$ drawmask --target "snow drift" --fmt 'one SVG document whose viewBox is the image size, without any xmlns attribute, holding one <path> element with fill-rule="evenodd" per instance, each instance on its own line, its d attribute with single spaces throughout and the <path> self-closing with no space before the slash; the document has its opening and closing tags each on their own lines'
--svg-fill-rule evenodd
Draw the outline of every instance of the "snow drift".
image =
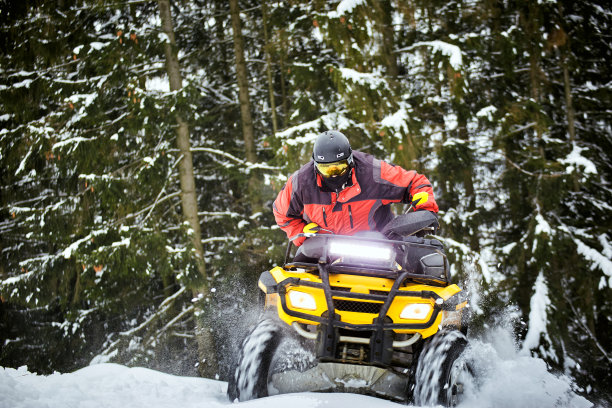
<svg viewBox="0 0 612 408">
<path fill-rule="evenodd" d="M 373 408 L 399 406 L 403 405 L 363 395 L 302 393 L 281 395 L 233 404 L 228 401 L 226 395 L 227 383 L 201 378 L 175 376 L 143 368 L 130 368 L 115 364 L 99 364 L 87 367 L 72 373 L 57 373 L 47 376 L 42 376 L 31 373 L 24 367 L 18 369 L 0 368 L 0 408 L 35 408 L 106 407 L 157 408 L 166 407 L 197 408 L 205 407 L 209 408 L 245 405 L 249 408 L 313 408 L 349 406 L 356 408 Z M 509 332 L 501 328 L 489 333 L 488 341 L 472 340 L 469 351 L 475 362 L 475 370 L 479 379 L 476 384 L 471 384 L 466 391 L 467 398 L 459 407 L 466 408 L 494 407 L 499 408 L 528 407 L 552 407 L 587 408 L 595 405 L 573 392 L 570 378 L 550 374 L 543 360 L 521 354 L 517 349 Z"/>
</svg>

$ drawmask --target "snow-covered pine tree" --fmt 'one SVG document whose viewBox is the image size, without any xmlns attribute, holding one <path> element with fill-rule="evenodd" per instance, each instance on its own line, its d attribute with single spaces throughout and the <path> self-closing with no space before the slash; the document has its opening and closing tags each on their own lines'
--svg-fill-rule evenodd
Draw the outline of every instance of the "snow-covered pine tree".
<svg viewBox="0 0 612 408">
<path fill-rule="evenodd" d="M 610 17 L 604 2 L 509 3 L 367 0 L 267 2 L 264 14 L 259 0 L 241 0 L 240 8 L 257 165 L 248 164 L 242 131 L 229 4 L 222 0 L 173 2 L 177 50 L 184 82 L 182 92 L 170 92 L 164 72 L 163 37 L 155 3 L 110 2 L 66 1 L 58 8 L 48 2 L 15 3 L 2 15 L 0 99 L 2 186 L 0 317 L 3 365 L 28 365 L 42 371 L 63 370 L 84 364 L 97 352 L 121 362 L 163 367 L 163 356 L 184 356 L 182 373 L 190 372 L 195 356 L 190 287 L 199 280 L 188 229 L 181 222 L 174 112 L 181 111 L 190 125 L 195 179 L 206 266 L 212 277 L 210 299 L 220 317 L 229 311 L 238 318 L 215 330 L 220 338 L 236 338 L 260 271 L 281 260 L 285 241 L 267 208 L 289 173 L 311 158 L 311 142 L 322 129 L 337 128 L 348 134 L 356 147 L 431 177 L 442 209 L 442 232 L 460 280 L 469 274 L 482 284 L 479 323 L 510 304 L 519 307 L 524 323 L 518 334 L 524 350 L 544 356 L 552 367 L 576 376 L 585 393 L 603 393 L 596 385 L 609 383 L 610 341 L 610 215 L 609 40 Z M 263 212 L 253 214 L 248 181 L 255 170 L 262 181 Z M 275 96 L 278 132 L 273 132 L 269 83 Z M 63 367 L 67 350 L 72 350 L 79 360 Z M 20 353 L 31 345 L 54 352 Z M 222 355 L 227 355 L 231 342 L 221 342 Z M 27 316 L 38 324 L 27 326 Z"/>
<path fill-rule="evenodd" d="M 164 87 L 160 32 L 153 18 L 157 10 L 149 5 L 125 5 L 110 3 L 65 2 L 62 8 L 50 3 L 33 5 L 11 23 L 22 28 L 12 30 L 6 56 L 15 55 L 14 48 L 21 48 L 29 52 L 5 67 L 20 73 L 24 63 L 31 64 L 44 93 L 25 95 L 38 106 L 25 109 L 32 117 L 23 119 L 21 111 L 26 105 L 14 105 L 8 115 L 18 113 L 19 119 L 5 133 L 3 140 L 11 149 L 6 149 L 7 186 L 15 186 L 15 195 L 3 195 L 3 207 L 15 216 L 7 231 L 13 238 L 7 253 L 7 279 L 2 284 L 3 297 L 17 315 L 39 309 L 48 331 L 26 336 L 41 353 L 28 353 L 38 370 L 70 369 L 84 364 L 103 349 L 125 351 L 128 344 L 143 344 L 142 353 L 130 351 L 127 355 L 118 355 L 119 361 L 147 362 L 147 350 L 163 351 L 164 321 L 171 321 L 183 309 L 172 305 L 190 300 L 183 292 L 195 265 L 189 251 L 188 229 L 183 226 L 177 210 L 178 197 L 176 163 L 178 155 L 172 154 L 172 120 L 167 114 L 174 99 Z M 32 191 L 17 189 L 27 175 L 30 184 L 41 186 Z M 11 357 L 23 345 L 15 341 L 5 352 Z M 15 89 L 9 83 L 2 94 L 8 101 Z M 49 44 L 41 49 L 21 46 L 29 42 Z M 33 251 L 21 251 L 19 246 L 37 243 Z M 13 335 L 32 329 L 10 326 Z M 172 329 L 189 330 L 180 320 Z M 182 346 L 189 348 L 184 339 L 176 337 Z M 52 54 L 50 58 L 42 58 L 46 50 Z M 33 133 L 25 134 L 20 129 L 30 129 Z M 77 357 L 66 358 L 66 352 Z M 4 79 L 14 72 L 5 72 Z"/>
<path fill-rule="evenodd" d="M 609 251 L 607 228 L 609 217 L 600 205 L 609 195 L 609 189 L 595 187 L 609 184 L 609 158 L 601 155 L 602 145 L 609 144 L 609 130 L 596 124 L 603 113 L 600 105 L 595 107 L 580 96 L 583 89 L 589 88 L 594 70 L 605 77 L 608 68 L 599 68 L 610 51 L 600 48 L 602 43 L 593 24 L 609 25 L 609 18 L 596 12 L 597 19 L 588 18 L 600 7 L 593 4 L 578 6 L 563 1 L 553 4 L 519 4 L 512 8 L 496 6 L 489 10 L 494 48 L 483 56 L 491 72 L 487 86 L 501 129 L 497 132 L 496 143 L 505 159 L 505 170 L 501 175 L 499 197 L 505 197 L 495 206 L 501 223 L 496 239 L 498 258 L 507 279 L 499 284 L 522 311 L 525 325 L 519 337 L 525 339 L 522 350 L 538 354 L 559 370 L 578 375 L 582 384 L 593 384 L 592 371 L 603 375 L 610 360 L 610 351 L 604 346 L 609 338 L 610 326 L 596 317 L 609 310 L 609 303 L 601 300 L 609 294 L 610 264 L 604 259 Z M 589 357 L 582 352 L 589 348 Z M 588 364 L 590 373 L 583 369 Z"/>
</svg>

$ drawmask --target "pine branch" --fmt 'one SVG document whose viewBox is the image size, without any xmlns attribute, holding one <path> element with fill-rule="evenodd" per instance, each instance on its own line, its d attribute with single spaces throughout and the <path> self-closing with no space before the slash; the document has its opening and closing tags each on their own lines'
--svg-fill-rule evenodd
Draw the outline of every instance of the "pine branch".
<svg viewBox="0 0 612 408">
<path fill-rule="evenodd" d="M 190 313 L 193 313 L 195 309 L 195 306 L 191 305 L 180 313 L 172 319 L 162 328 L 156 331 L 156 333 L 154 336 L 150 336 L 148 340 L 145 342 L 145 346 L 149 346 L 152 342 L 159 339 L 163 333 L 164 333 L 175 324 L 181 320 L 184 316 Z"/>
<path fill-rule="evenodd" d="M 167 185 L 171 178 L 171 174 L 174 169 L 182 159 L 184 155 L 181 155 L 170 168 L 168 171 L 166 179 L 162 188 L 157 196 L 155 201 L 150 208 L 149 212 L 147 214 L 144 218 L 142 222 L 143 223 L 149 218 L 152 213 L 153 210 L 157 205 L 160 201 L 161 196 L 166 190 Z"/>
<path fill-rule="evenodd" d="M 281 170 L 281 167 L 272 166 L 262 163 L 253 163 L 239 158 L 221 150 L 203 147 L 192 147 L 190 152 L 203 152 L 210 153 L 224 157 L 225 157 L 235 162 L 236 164 L 245 165 L 243 168 L 242 166 L 240 170 L 248 174 L 251 170 L 255 169 L 272 170 Z M 178 149 L 169 149 L 168 152 L 178 152 Z"/>
<path fill-rule="evenodd" d="M 527 175 L 534 177 L 549 178 L 553 178 L 562 177 L 566 175 L 565 173 L 553 173 L 549 174 L 539 173 L 535 173 L 528 171 L 524 169 L 514 162 L 507 157 L 505 153 L 502 153 L 507 162 L 521 172 Z"/>
<path fill-rule="evenodd" d="M 153 208 L 158 204 L 162 202 L 175 197 L 180 196 L 181 192 L 177 190 L 177 192 L 169 194 L 160 199 L 156 200 L 154 203 L 135 213 L 129 214 L 113 223 L 115 225 L 117 225 L 121 223 L 126 220 L 134 218 L 146 212 Z"/>
<path fill-rule="evenodd" d="M 162 317 L 172 306 L 178 297 L 185 293 L 187 289 L 183 285 L 177 292 L 165 299 L 158 307 L 159 310 L 138 326 L 129 330 L 118 333 L 119 338 L 108 346 L 100 355 L 109 356 L 117 347 L 121 342 L 123 340 L 127 338 L 132 337 L 139 332 L 148 327 Z"/>
<path fill-rule="evenodd" d="M 569 296 L 568 297 L 566 291 L 563 291 L 563 295 L 567 303 L 569 304 L 572 311 L 576 317 L 575 321 L 578 323 L 579 328 L 581 328 L 588 337 L 592 340 L 596 347 L 602 354 L 605 359 L 610 363 L 612 363 L 612 358 L 609 354 L 599 342 L 596 337 L 593 333 L 587 326 L 581 318 L 581 316 L 578 312 Z M 572 285 L 566 285 L 567 288 Z"/>
</svg>

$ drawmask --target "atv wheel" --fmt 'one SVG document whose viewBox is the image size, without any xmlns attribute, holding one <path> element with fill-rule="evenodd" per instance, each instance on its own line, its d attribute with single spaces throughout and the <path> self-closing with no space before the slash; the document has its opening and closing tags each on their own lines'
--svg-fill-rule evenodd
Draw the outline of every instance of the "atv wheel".
<svg viewBox="0 0 612 408">
<path fill-rule="evenodd" d="M 416 405 L 430 406 L 439 404 L 445 407 L 456 407 L 462 399 L 466 381 L 470 381 L 472 376 L 465 360 L 462 355 L 467 345 L 467 340 L 464 334 L 457 330 L 444 330 L 439 332 L 425 344 L 418 361 L 415 378 L 414 400 Z"/>
<path fill-rule="evenodd" d="M 239 351 L 239 357 L 237 365 L 231 374 L 228 384 L 228 397 L 231 402 L 236 400 L 243 401 L 268 396 L 268 376 L 272 359 L 280 343 L 282 327 L 277 320 L 270 318 L 265 318 L 259 322 L 244 340 Z"/>
</svg>

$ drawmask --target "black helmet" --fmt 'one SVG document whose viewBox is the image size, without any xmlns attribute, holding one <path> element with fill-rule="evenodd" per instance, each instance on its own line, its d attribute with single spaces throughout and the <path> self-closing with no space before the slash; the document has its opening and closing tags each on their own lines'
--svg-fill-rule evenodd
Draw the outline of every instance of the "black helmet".
<svg viewBox="0 0 612 408">
<path fill-rule="evenodd" d="M 348 185 L 351 185 L 351 171 L 354 166 L 352 150 L 349 142 L 345 135 L 337 131 L 326 131 L 319 135 L 314 145 L 313 152 L 313 156 L 315 173 L 321 175 L 322 179 L 322 185 L 326 190 L 339 192 Z"/>
<path fill-rule="evenodd" d="M 331 130 L 321 133 L 318 137 L 315 142 L 313 150 L 313 160 L 317 163 L 328 163 L 337 162 L 343 160 L 347 160 L 349 166 L 353 167 L 353 159 L 352 150 L 349 141 L 345 135 L 338 131 Z"/>
</svg>

